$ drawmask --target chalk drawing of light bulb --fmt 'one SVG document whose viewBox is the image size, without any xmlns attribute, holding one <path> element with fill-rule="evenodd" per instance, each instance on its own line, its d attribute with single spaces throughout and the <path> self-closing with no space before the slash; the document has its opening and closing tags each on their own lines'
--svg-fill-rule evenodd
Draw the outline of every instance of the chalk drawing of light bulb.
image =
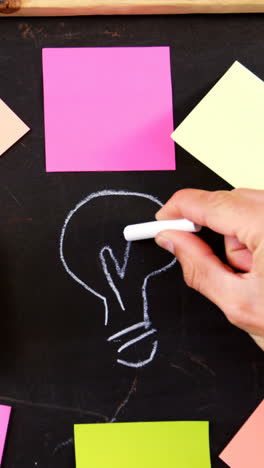
<svg viewBox="0 0 264 468">
<path fill-rule="evenodd" d="M 158 347 L 157 330 L 152 325 L 149 308 L 149 287 L 151 279 L 165 272 L 174 266 L 177 260 L 169 254 L 156 247 L 153 241 L 132 242 L 125 242 L 123 235 L 123 228 L 128 224 L 147 221 L 146 216 L 152 221 L 155 213 L 163 204 L 159 199 L 149 194 L 122 190 L 101 190 L 90 194 L 79 202 L 67 215 L 61 231 L 60 240 L 60 258 L 64 268 L 70 277 L 88 292 L 94 295 L 102 302 L 104 311 L 104 326 L 110 327 L 112 322 L 116 324 L 107 340 L 109 344 L 124 341 L 117 349 L 117 362 L 121 365 L 134 368 L 142 367 L 150 363 L 155 357 Z M 139 359 L 122 357 L 143 342 L 149 343 L 144 349 L 145 357 L 141 355 Z M 119 312 L 119 321 L 113 320 Z"/>
</svg>

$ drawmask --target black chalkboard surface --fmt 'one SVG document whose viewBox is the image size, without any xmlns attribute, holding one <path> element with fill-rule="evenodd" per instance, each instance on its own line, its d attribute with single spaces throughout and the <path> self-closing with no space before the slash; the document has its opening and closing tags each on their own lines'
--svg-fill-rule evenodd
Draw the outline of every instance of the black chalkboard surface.
<svg viewBox="0 0 264 468">
<path fill-rule="evenodd" d="M 212 190 L 230 188 L 224 181 L 181 149 L 177 147 L 177 172 L 46 173 L 44 159 L 41 48 L 56 46 L 135 46 L 170 45 L 171 49 L 175 127 L 236 59 L 264 79 L 264 16 L 108 17 L 34 19 L 2 19 L 0 29 L 0 96 L 33 130 L 0 159 L 1 338 L 0 343 L 0 403 L 13 405 L 3 468 L 74 468 L 73 423 L 169 420 L 209 420 L 213 468 L 225 467 L 217 455 L 261 400 L 264 393 L 264 367 L 263 354 L 246 334 L 230 325 L 217 307 L 185 285 L 179 264 L 149 278 L 145 289 L 151 329 L 157 330 L 140 342 L 118 353 L 118 348 L 142 332 L 138 328 L 131 335 L 108 341 L 109 336 L 144 319 L 142 285 L 146 276 L 172 262 L 172 257 L 149 241 L 137 243 L 131 250 L 123 280 L 108 249 L 104 250 L 105 272 L 100 254 L 105 246 L 110 246 L 115 259 L 122 266 L 126 245 L 120 232 L 126 223 L 151 219 L 157 208 L 155 201 L 131 193 L 148 194 L 164 203 L 174 191 L 187 186 Z M 67 265 L 81 281 L 107 298 L 109 322 L 105 327 L 105 303 L 65 270 L 60 257 L 60 240 L 63 226 L 68 213 L 85 197 L 91 198 L 75 213 L 65 231 L 63 246 Z M 223 257 L 223 243 L 221 237 L 204 229 L 201 234 L 212 246 L 219 255 Z M 118 362 L 122 360 L 132 363 L 143 362 L 151 357 L 153 361 L 142 367 L 129 367 Z M 126 308 L 124 313 L 106 271 L 119 291 Z M 121 196 L 120 191 L 130 192 L 130 196 Z"/>
</svg>

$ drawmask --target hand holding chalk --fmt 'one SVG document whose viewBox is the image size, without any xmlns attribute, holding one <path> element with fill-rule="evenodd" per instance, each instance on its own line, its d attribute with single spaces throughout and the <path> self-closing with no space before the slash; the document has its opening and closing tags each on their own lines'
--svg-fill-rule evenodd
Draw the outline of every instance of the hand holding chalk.
<svg viewBox="0 0 264 468">
<path fill-rule="evenodd" d="M 157 244 L 174 254 L 181 263 L 185 280 L 187 284 L 197 290 L 218 305 L 223 311 L 231 323 L 248 332 L 260 347 L 264 350 L 264 229 L 264 191 L 245 189 L 238 189 L 231 191 L 222 191 L 210 192 L 201 190 L 185 189 L 175 193 L 156 215 L 157 220 L 163 220 L 186 216 L 224 236 L 226 255 L 229 266 L 223 263 L 214 253 L 210 247 L 201 238 L 190 233 L 171 231 L 159 233 L 156 237 Z"/>
<path fill-rule="evenodd" d="M 132 241 L 148 239 L 153 238 L 159 233 L 165 230 L 177 230 L 191 232 L 197 232 L 201 230 L 201 226 L 192 222 L 187 219 L 175 219 L 173 220 L 156 221 L 130 225 L 126 226 L 123 232 L 124 236 L 127 241 Z"/>
</svg>

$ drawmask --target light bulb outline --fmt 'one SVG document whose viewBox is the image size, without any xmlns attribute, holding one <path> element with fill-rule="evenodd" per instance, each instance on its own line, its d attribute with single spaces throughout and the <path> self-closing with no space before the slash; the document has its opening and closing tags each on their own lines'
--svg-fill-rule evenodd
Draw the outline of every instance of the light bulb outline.
<svg viewBox="0 0 264 468">
<path fill-rule="evenodd" d="M 71 209 L 66 217 L 61 231 L 59 245 L 59 251 L 60 259 L 65 270 L 69 275 L 73 279 L 85 289 L 97 297 L 103 302 L 105 315 L 104 325 L 108 326 L 109 313 L 107 297 L 101 294 L 97 291 L 89 286 L 70 269 L 65 259 L 64 252 L 64 242 L 66 229 L 73 215 L 83 206 L 95 198 L 106 196 L 132 196 L 144 198 L 156 203 L 160 208 L 164 205 L 156 196 L 138 192 L 132 192 L 124 190 L 116 190 L 106 189 L 97 192 L 93 192 L 77 203 L 73 209 Z M 149 315 L 148 307 L 147 290 L 148 282 L 151 278 L 164 272 L 176 265 L 177 259 L 173 257 L 173 260 L 163 267 L 153 271 L 144 277 L 142 288 L 143 308 L 143 316 L 144 320 L 122 330 L 109 337 L 106 341 L 112 341 L 118 337 L 142 327 L 149 331 L 144 332 L 138 337 L 128 341 L 118 349 L 118 353 L 157 331 L 154 328 L 150 330 L 151 322 Z M 99 257 L 102 265 L 103 271 L 107 279 L 109 285 L 115 294 L 122 310 L 125 310 L 125 308 L 120 294 L 114 283 L 110 274 L 103 254 L 107 251 L 114 263 L 118 276 L 122 279 L 125 277 L 126 269 L 129 257 L 131 242 L 127 242 L 124 256 L 124 260 L 122 266 L 116 259 L 110 246 L 106 245 L 100 250 Z M 157 351 L 158 345 L 158 339 L 153 342 L 152 350 L 149 357 L 145 360 L 136 363 L 127 361 L 121 359 L 117 359 L 117 363 L 130 367 L 136 368 L 145 366 L 152 361 Z"/>
</svg>

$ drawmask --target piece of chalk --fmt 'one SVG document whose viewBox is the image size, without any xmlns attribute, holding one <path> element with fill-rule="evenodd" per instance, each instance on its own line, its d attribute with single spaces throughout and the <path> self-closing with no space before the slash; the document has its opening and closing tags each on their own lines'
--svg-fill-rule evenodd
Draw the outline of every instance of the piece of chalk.
<svg viewBox="0 0 264 468">
<path fill-rule="evenodd" d="M 166 220 L 149 222 L 131 225 L 126 226 L 123 232 L 124 236 L 127 241 L 131 241 L 148 239 L 153 238 L 162 231 L 167 230 L 177 230 L 189 232 L 198 232 L 201 230 L 201 226 L 192 222 L 192 221 L 182 218 L 184 219 Z"/>
</svg>

